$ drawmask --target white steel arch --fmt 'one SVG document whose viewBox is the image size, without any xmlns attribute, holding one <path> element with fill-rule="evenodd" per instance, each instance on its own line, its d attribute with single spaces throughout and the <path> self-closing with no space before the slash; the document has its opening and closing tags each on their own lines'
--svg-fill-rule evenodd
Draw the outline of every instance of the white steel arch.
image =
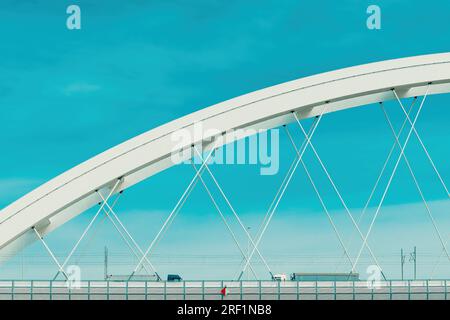
<svg viewBox="0 0 450 320">
<path fill-rule="evenodd" d="M 450 53 L 443 53 L 390 60 L 347 68 L 299 79 L 263 89 L 225 101 L 193 113 L 158 127 L 116 146 L 78 165 L 37 188 L 0 211 L 0 262 L 15 253 L 28 243 L 36 240 L 35 229 L 41 236 L 49 233 L 102 200 L 96 190 L 103 190 L 108 194 L 120 178 L 120 185 L 113 193 L 119 192 L 173 165 L 170 157 L 173 151 L 191 148 L 191 142 L 182 146 L 171 137 L 182 129 L 193 133 L 195 123 L 202 122 L 204 130 L 213 129 L 216 133 L 197 138 L 193 143 L 203 143 L 207 151 L 221 134 L 239 128 L 266 129 L 276 127 L 293 121 L 291 112 L 295 110 L 300 119 L 310 118 L 319 114 L 323 109 L 323 105 L 327 103 L 326 113 L 388 100 L 395 99 L 392 89 L 402 98 L 424 95 L 427 89 L 429 94 L 450 93 Z"/>
</svg>

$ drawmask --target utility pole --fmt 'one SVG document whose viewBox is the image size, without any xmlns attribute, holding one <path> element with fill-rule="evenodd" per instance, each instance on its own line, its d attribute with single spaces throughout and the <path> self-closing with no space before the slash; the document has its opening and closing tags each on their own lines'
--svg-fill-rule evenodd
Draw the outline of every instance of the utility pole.
<svg viewBox="0 0 450 320">
<path fill-rule="evenodd" d="M 409 261 L 414 263 L 414 280 L 418 279 L 417 278 L 417 253 L 416 246 L 414 246 L 414 251 L 410 253 L 410 257 Z"/>
<path fill-rule="evenodd" d="M 406 258 L 406 256 L 403 251 L 403 247 L 401 250 L 401 280 L 404 280 L 404 266 Z"/>
<path fill-rule="evenodd" d="M 23 270 L 24 268 L 23 249 L 20 253 L 20 264 L 21 276 L 21 280 L 23 280 Z"/>
<path fill-rule="evenodd" d="M 250 254 L 250 239 L 248 239 L 247 244 L 247 259 L 249 258 Z M 247 270 L 247 280 L 251 279 L 250 278 L 250 275 L 249 270 Z M 249 225 L 247 228 L 249 234 L 250 234 L 250 230 L 251 228 Z M 251 268 L 247 268 L 249 269 Z"/>
<path fill-rule="evenodd" d="M 108 280 L 109 276 L 108 275 L 108 249 L 105 245 L 104 250 L 104 279 L 107 280 Z"/>
</svg>

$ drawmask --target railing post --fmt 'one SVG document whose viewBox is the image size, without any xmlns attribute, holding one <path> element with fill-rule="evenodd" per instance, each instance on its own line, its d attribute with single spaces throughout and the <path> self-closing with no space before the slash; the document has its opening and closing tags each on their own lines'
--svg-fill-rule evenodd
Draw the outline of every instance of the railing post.
<svg viewBox="0 0 450 320">
<path fill-rule="evenodd" d="M 408 280 L 408 300 L 411 300 L 411 282 L 412 281 Z"/>
<path fill-rule="evenodd" d="M 315 284 L 315 292 L 316 300 L 318 300 L 318 284 L 316 279 Z"/>
<path fill-rule="evenodd" d="M 296 288 L 297 296 L 297 300 L 300 300 L 300 290 L 299 281 L 296 281 Z"/>
<path fill-rule="evenodd" d="M 30 300 L 33 300 L 33 286 L 34 284 L 32 279 L 30 285 L 31 285 L 30 292 Z"/>
<path fill-rule="evenodd" d="M 375 287 L 372 283 L 371 290 L 371 300 L 374 300 L 374 293 Z"/>
<path fill-rule="evenodd" d="M 278 300 L 281 300 L 281 281 L 278 281 Z"/>
<path fill-rule="evenodd" d="M 183 281 L 183 299 L 186 300 L 186 281 Z"/>
<path fill-rule="evenodd" d="M 353 281 L 352 284 L 352 290 L 353 300 L 356 300 L 355 284 L 355 281 Z"/>
<path fill-rule="evenodd" d="M 447 280 L 444 280 L 445 294 L 445 299 L 446 301 L 448 297 L 448 293 L 447 284 L 448 286 Z"/>
<path fill-rule="evenodd" d="M 146 279 L 145 284 L 145 288 L 144 292 L 145 296 L 145 300 L 148 300 L 148 282 Z"/>
<path fill-rule="evenodd" d="M 221 284 L 221 286 L 220 291 L 223 287 L 224 289 L 224 283 L 222 279 Z M 224 295 L 221 294 L 221 300 L 225 299 L 224 298 Z"/>
<path fill-rule="evenodd" d="M 426 292 L 427 296 L 427 300 L 429 300 L 429 280 L 426 280 L 426 286 L 427 294 Z"/>
<path fill-rule="evenodd" d="M 336 281 L 334 281 L 334 300 L 337 300 L 337 290 Z"/>
<path fill-rule="evenodd" d="M 167 300 L 167 281 L 165 281 L 164 284 L 164 300 Z"/>
<path fill-rule="evenodd" d="M 129 289 L 128 291 L 129 287 L 129 282 L 127 279 L 126 284 L 126 300 L 129 300 L 129 295 L 128 297 L 129 293 Z"/>
<path fill-rule="evenodd" d="M 107 281 L 107 300 L 110 300 L 110 294 L 109 281 Z"/>
<path fill-rule="evenodd" d="M 240 300 L 243 300 L 243 292 L 242 279 L 240 282 Z"/>
<path fill-rule="evenodd" d="M 203 279 L 202 284 L 202 300 L 205 300 L 205 282 Z"/>
<path fill-rule="evenodd" d="M 392 285 L 392 280 L 390 280 L 389 283 L 390 300 L 393 300 Z"/>
<path fill-rule="evenodd" d="M 49 300 L 53 300 L 53 294 L 52 289 L 53 285 L 53 281 L 50 280 L 49 285 Z"/>
<path fill-rule="evenodd" d="M 15 283 L 13 279 L 11 286 L 11 300 L 14 300 L 14 291 Z"/>
<path fill-rule="evenodd" d="M 261 302 L 262 298 L 262 282 L 263 281 L 259 280 L 259 299 Z"/>
<path fill-rule="evenodd" d="M 91 300 L 91 289 L 90 291 L 91 286 L 91 282 L 89 279 L 87 284 L 88 286 L 87 290 L 88 292 L 88 300 Z"/>
</svg>

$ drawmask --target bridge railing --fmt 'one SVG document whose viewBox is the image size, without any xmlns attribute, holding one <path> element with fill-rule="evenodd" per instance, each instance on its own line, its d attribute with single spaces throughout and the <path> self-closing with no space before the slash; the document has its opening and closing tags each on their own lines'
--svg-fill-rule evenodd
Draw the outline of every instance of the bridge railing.
<svg viewBox="0 0 450 320">
<path fill-rule="evenodd" d="M 0 281 L 0 300 L 190 300 L 312 300 L 434 300 L 449 300 L 450 280 L 414 280 L 402 281 L 396 280 L 379 282 L 376 287 L 370 287 L 366 281 L 288 281 L 281 282 L 271 281 L 184 281 L 180 282 L 130 281 L 82 281 L 69 288 L 65 281 L 19 280 Z M 222 296 L 221 291 L 226 285 L 228 294 Z"/>
</svg>

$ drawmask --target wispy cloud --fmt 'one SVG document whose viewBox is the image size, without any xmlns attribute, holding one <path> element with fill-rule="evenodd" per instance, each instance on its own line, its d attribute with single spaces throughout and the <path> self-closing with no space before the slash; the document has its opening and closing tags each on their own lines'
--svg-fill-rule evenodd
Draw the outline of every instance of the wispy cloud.
<svg viewBox="0 0 450 320">
<path fill-rule="evenodd" d="M 95 92 L 99 90 L 100 90 L 100 86 L 96 85 L 97 84 L 86 83 L 80 82 L 82 83 L 74 83 L 70 84 L 63 88 L 63 93 L 68 96 L 80 93 L 88 93 Z"/>
<path fill-rule="evenodd" d="M 0 208 L 6 205 L 10 202 L 21 196 L 27 192 L 30 191 L 41 183 L 41 181 L 37 179 L 25 178 L 8 178 L 4 179 L 0 179 Z"/>
</svg>

